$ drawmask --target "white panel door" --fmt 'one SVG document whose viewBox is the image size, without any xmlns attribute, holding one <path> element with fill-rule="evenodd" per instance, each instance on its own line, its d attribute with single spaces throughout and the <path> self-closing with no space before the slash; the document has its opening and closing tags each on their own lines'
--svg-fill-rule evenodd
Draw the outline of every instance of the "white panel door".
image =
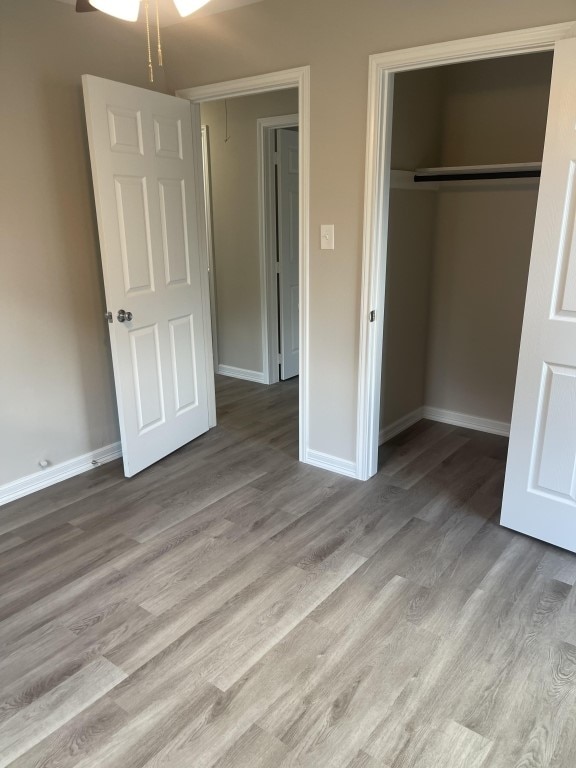
<svg viewBox="0 0 576 768">
<path fill-rule="evenodd" d="M 576 39 L 556 43 L 547 130 L 519 360 L 501 521 L 504 526 L 576 552 Z"/>
<path fill-rule="evenodd" d="M 200 135 L 194 143 L 190 103 L 185 100 L 85 75 L 83 83 L 107 307 L 113 318 L 109 326 L 125 473 L 128 478 L 206 431 L 214 422 L 214 380 L 206 360 L 210 359 L 210 329 L 206 327 L 207 285 L 201 258 L 203 223 L 202 202 L 197 200 L 197 173 L 201 178 Z"/>
<path fill-rule="evenodd" d="M 299 150 L 299 139 L 297 130 L 278 129 L 277 133 L 278 227 L 279 291 L 280 341 L 281 364 L 279 377 L 283 380 L 297 376 L 299 372 Z"/>
</svg>

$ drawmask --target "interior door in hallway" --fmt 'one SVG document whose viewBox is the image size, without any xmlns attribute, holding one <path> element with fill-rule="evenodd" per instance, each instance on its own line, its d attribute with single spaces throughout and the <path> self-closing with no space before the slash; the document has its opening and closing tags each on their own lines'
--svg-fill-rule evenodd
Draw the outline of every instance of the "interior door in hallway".
<svg viewBox="0 0 576 768">
<path fill-rule="evenodd" d="M 279 293 L 280 349 L 281 354 L 280 375 L 282 381 L 299 375 L 299 135 L 297 130 L 277 129 L 277 177 L 278 187 L 277 196 L 278 220 Z"/>
<path fill-rule="evenodd" d="M 193 123 L 189 101 L 91 76 L 83 76 L 83 83 L 102 262 L 125 473 L 128 478 L 206 431 L 215 423 L 207 278 L 204 262 L 204 226 L 201 190 L 202 177 L 200 124 Z"/>
<path fill-rule="evenodd" d="M 501 522 L 507 527 L 576 552 L 576 90 L 574 83 L 576 68 L 576 38 L 556 43 L 546 138 L 519 359 Z"/>
</svg>

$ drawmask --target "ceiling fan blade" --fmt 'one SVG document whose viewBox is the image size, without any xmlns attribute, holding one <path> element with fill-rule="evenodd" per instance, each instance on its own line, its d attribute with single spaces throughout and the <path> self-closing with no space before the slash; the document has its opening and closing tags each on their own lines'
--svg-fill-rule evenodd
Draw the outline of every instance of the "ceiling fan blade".
<svg viewBox="0 0 576 768">
<path fill-rule="evenodd" d="M 97 9 L 92 6 L 89 2 L 89 0 L 76 0 L 76 12 L 83 12 L 96 11 Z"/>
</svg>

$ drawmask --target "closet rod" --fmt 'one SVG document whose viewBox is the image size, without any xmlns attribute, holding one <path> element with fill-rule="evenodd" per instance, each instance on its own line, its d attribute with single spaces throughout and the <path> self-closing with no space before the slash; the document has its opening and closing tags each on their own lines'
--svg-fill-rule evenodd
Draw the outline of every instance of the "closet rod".
<svg viewBox="0 0 576 768">
<path fill-rule="evenodd" d="M 416 172 L 414 178 L 414 183 L 431 182 L 463 181 L 486 180 L 520 179 L 535 178 L 540 178 L 541 174 L 540 169 L 531 169 L 529 170 L 471 171 L 432 174 L 424 174 Z"/>
</svg>

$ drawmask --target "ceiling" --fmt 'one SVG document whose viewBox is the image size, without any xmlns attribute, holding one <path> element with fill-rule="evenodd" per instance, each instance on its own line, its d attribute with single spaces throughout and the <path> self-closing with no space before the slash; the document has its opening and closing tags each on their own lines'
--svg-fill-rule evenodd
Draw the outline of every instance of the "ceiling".
<svg viewBox="0 0 576 768">
<path fill-rule="evenodd" d="M 176 9 L 172 0 L 158 0 L 160 11 L 160 22 L 162 27 L 173 25 L 194 17 L 199 18 L 203 16 L 211 15 L 236 8 L 242 6 L 258 2 L 262 2 L 262 0 L 211 0 L 203 7 L 191 16 L 184 18 L 181 17 Z M 57 0 L 61 2 L 75 7 L 76 0 Z M 139 22 L 143 22 L 144 13 L 141 12 Z M 151 8 L 154 4 L 154 0 L 150 0 Z"/>
</svg>

